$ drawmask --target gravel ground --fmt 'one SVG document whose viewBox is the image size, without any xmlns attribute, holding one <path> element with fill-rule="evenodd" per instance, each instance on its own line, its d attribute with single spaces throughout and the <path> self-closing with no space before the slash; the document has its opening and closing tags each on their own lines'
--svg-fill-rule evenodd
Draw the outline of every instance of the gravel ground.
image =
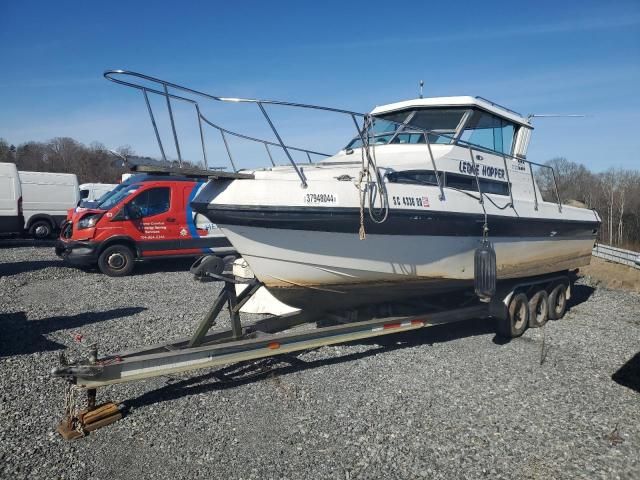
<svg viewBox="0 0 640 480">
<path fill-rule="evenodd" d="M 217 285 L 194 282 L 187 271 L 188 262 L 146 264 L 131 277 L 118 279 L 66 267 L 54 256 L 52 246 L 3 241 L 0 250 L 0 478 L 136 478 L 447 478 L 640 478 L 640 294 L 577 285 L 571 309 L 565 318 L 508 343 L 496 341 L 491 321 L 472 321 L 364 342 L 323 348 L 283 360 L 261 361 L 242 370 L 227 368 L 98 389 L 98 400 L 124 401 L 130 413 L 122 420 L 75 442 L 65 442 L 53 430 L 62 413 L 62 382 L 48 375 L 60 352 L 66 351 L 72 356 L 83 348 L 72 336 L 80 332 L 87 341 L 98 341 L 102 352 L 113 352 L 190 334 L 217 292 Z"/>
</svg>

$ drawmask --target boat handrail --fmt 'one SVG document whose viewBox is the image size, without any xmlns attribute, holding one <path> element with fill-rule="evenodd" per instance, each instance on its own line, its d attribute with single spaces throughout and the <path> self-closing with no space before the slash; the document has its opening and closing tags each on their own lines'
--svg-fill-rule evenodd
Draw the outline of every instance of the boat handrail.
<svg viewBox="0 0 640 480">
<path fill-rule="evenodd" d="M 325 111 L 351 116 L 364 147 L 366 138 L 371 138 L 371 128 L 376 117 L 359 112 L 310 104 L 272 100 L 217 96 L 140 73 L 126 70 L 117 69 L 104 71 L 104 77 L 110 81 L 142 91 L 153 128 L 163 159 L 167 159 L 149 99 L 148 92 L 165 97 L 177 155 L 181 166 L 182 158 L 173 112 L 171 100 L 186 102 L 195 106 L 205 168 L 209 168 L 204 136 L 203 123 L 219 131 L 233 170 L 238 172 L 226 136 L 228 135 L 263 144 L 267 152 L 271 165 L 275 165 L 269 146 L 281 148 L 300 179 L 304 188 L 308 187 L 304 173 L 291 156 L 290 151 L 305 153 L 309 163 L 313 163 L 310 155 L 326 157 L 333 156 L 330 154 L 285 144 L 266 110 L 264 105 L 272 105 Z M 209 100 L 236 103 L 253 103 L 258 106 L 278 142 L 255 137 L 227 129 L 213 122 L 203 115 L 197 100 L 176 94 L 169 89 Z M 439 175 L 429 139 L 429 134 L 450 139 L 452 144 L 467 148 L 470 154 L 479 194 L 479 202 L 483 205 L 483 196 L 487 194 L 482 192 L 473 152 L 475 150 L 502 156 L 507 177 L 510 201 L 505 207 L 513 206 L 512 186 L 508 171 L 507 158 L 528 164 L 531 176 L 535 211 L 539 204 L 532 166 L 551 169 L 553 181 L 559 211 L 562 212 L 562 204 L 558 190 L 556 176 L 553 167 L 508 154 L 494 151 L 484 147 L 466 142 L 453 136 L 421 128 L 409 122 L 402 123 L 384 119 L 385 121 L 396 125 L 399 130 L 409 129 L 423 134 L 432 166 L 436 174 L 441 200 L 445 200 L 444 187 Z M 122 77 L 131 77 L 143 80 L 156 85 L 150 86 L 122 79 Z M 362 118 L 362 130 L 357 120 Z M 498 105 L 508 111 L 518 113 L 505 107 Z M 476 97 L 496 105 L 481 97 Z"/>
<path fill-rule="evenodd" d="M 208 163 L 202 122 L 218 130 L 222 138 L 233 169 L 237 171 L 225 134 L 264 144 L 272 164 L 275 165 L 268 146 L 276 146 L 282 148 L 305 186 L 307 181 L 290 154 L 289 150 L 305 153 L 310 164 L 312 162 L 311 155 L 330 157 L 330 154 L 308 149 L 286 145 L 282 142 L 280 136 L 263 106 L 265 104 L 314 109 L 358 116 L 364 116 L 361 114 L 340 109 L 272 100 L 264 100 L 216 96 L 157 78 L 136 72 L 118 69 L 104 72 L 104 77 L 110 81 L 142 91 L 150 118 L 163 160 L 167 159 L 150 102 L 148 98 L 148 92 L 165 97 L 177 154 L 180 165 L 182 164 L 182 157 L 171 103 L 171 99 L 182 101 L 194 105 L 198 121 L 199 130 L 205 168 L 208 168 Z M 202 114 L 199 104 L 196 100 L 170 92 L 169 88 L 185 92 L 196 96 L 215 101 L 239 103 L 257 103 L 279 142 L 278 143 L 228 130 L 214 123 Z M 163 86 L 162 90 L 152 87 L 116 78 L 115 75 L 134 77 Z"/>
</svg>

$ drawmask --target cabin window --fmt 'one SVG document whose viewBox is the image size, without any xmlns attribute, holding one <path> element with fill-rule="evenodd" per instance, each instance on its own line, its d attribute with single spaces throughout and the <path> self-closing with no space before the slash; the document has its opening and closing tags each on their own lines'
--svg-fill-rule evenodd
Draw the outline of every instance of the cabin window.
<svg viewBox="0 0 640 480">
<path fill-rule="evenodd" d="M 89 190 L 83 189 L 84 190 L 80 190 L 80 197 L 81 199 L 85 199 L 88 198 L 89 194 Z"/>
<path fill-rule="evenodd" d="M 380 120 L 387 120 L 390 122 L 402 124 L 406 119 L 413 111 L 404 111 L 402 112 L 397 112 L 383 115 L 374 118 L 375 124 L 385 123 Z M 395 126 L 392 128 L 395 129 Z"/>
<path fill-rule="evenodd" d="M 405 171 L 398 171 L 387 174 L 388 182 L 393 183 L 428 185 L 438 185 L 437 177 L 434 171 L 428 170 L 409 170 Z M 478 190 L 476 178 L 474 176 L 457 174 L 448 172 L 438 172 L 444 186 L 460 190 L 477 192 Z M 509 183 L 483 178 L 479 178 L 480 187 L 484 193 L 509 196 Z"/>
<path fill-rule="evenodd" d="M 435 172 L 428 170 L 410 170 L 408 171 L 404 171 L 392 172 L 386 175 L 390 183 L 395 183 L 430 185 L 438 185 L 437 178 Z"/>
<path fill-rule="evenodd" d="M 396 144 L 425 144 L 424 137 L 421 130 L 427 130 L 433 133 L 428 134 L 430 143 L 447 144 L 452 143 L 454 137 L 468 108 L 429 108 L 425 109 L 416 109 L 379 115 L 374 118 L 374 124 L 371 130 L 374 136 L 373 144 L 380 145 L 389 143 Z M 362 146 L 361 138 L 355 137 L 346 148 L 358 148 Z M 409 120 L 405 128 L 396 136 L 397 131 L 408 118 Z"/>
<path fill-rule="evenodd" d="M 509 183 L 483 179 L 480 179 L 480 185 L 483 193 L 488 193 L 509 196 Z"/>
<path fill-rule="evenodd" d="M 515 129 L 514 125 L 507 121 L 485 112 L 475 110 L 467 122 L 461 136 L 461 140 L 466 143 L 501 153 L 510 154 L 512 147 Z"/>
<path fill-rule="evenodd" d="M 446 172 L 445 177 L 445 185 L 448 187 L 469 191 L 478 192 L 478 187 L 475 176 L 462 175 L 453 173 Z M 509 183 L 483 178 L 479 178 L 480 187 L 483 193 L 487 193 L 501 195 L 509 195 Z"/>
<path fill-rule="evenodd" d="M 433 108 L 428 109 L 422 109 L 405 112 L 405 115 L 412 114 L 404 130 L 393 139 L 391 143 L 425 143 L 422 131 L 416 131 L 411 127 L 416 127 L 422 130 L 426 130 L 430 132 L 428 136 L 430 143 L 445 144 L 451 143 L 462 120 L 468 109 L 464 108 L 451 109 Z M 381 117 L 391 119 L 386 114 Z"/>
<path fill-rule="evenodd" d="M 430 134 L 430 141 L 433 143 L 450 143 L 467 109 L 428 109 L 418 110 L 410 121 L 408 126 L 415 126 L 421 129 L 436 133 L 443 135 L 433 135 L 433 141 Z"/>
<path fill-rule="evenodd" d="M 390 142 L 392 144 L 425 144 L 424 134 L 417 132 L 401 132 L 393 138 Z M 437 139 L 437 134 L 433 136 Z"/>
<path fill-rule="evenodd" d="M 370 134 L 373 138 L 370 139 L 370 143 L 376 145 L 385 145 L 394 137 L 395 133 L 404 121 L 408 114 L 408 112 L 401 112 L 382 118 L 383 117 L 373 119 L 373 124 L 370 130 Z M 362 146 L 362 142 L 359 136 L 358 136 L 352 140 L 346 148 L 359 148 Z"/>
<path fill-rule="evenodd" d="M 453 174 L 446 172 L 446 186 L 462 190 L 477 191 L 477 185 L 475 177 L 464 175 Z"/>
</svg>

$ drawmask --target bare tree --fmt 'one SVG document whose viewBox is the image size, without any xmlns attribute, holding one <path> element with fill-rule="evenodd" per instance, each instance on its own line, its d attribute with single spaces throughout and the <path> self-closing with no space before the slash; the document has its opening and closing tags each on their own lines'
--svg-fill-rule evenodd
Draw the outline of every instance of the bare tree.
<svg viewBox="0 0 640 480">
<path fill-rule="evenodd" d="M 112 183 L 118 180 L 124 170 L 113 158 L 108 152 L 104 145 L 94 142 L 88 147 L 70 138 L 54 138 L 48 142 L 29 142 L 21 145 L 16 149 L 15 162 L 20 170 L 46 171 L 50 172 L 75 173 L 78 177 L 80 182 L 99 182 Z"/>
<path fill-rule="evenodd" d="M 588 208 L 596 209 L 602 220 L 602 226 L 599 235 L 600 240 L 612 245 L 625 246 L 634 249 L 640 248 L 640 172 L 636 170 L 623 170 L 611 168 L 605 172 L 594 174 L 583 165 L 570 161 L 565 158 L 555 158 L 545 163 L 554 168 L 561 198 L 567 203 L 576 200 Z M 537 181 L 544 199 L 548 201 L 555 201 L 555 193 L 552 175 L 550 169 L 543 168 L 536 172 Z"/>
<path fill-rule="evenodd" d="M 10 146 L 6 140 L 2 138 L 0 138 L 0 162 L 12 162 Z"/>
</svg>

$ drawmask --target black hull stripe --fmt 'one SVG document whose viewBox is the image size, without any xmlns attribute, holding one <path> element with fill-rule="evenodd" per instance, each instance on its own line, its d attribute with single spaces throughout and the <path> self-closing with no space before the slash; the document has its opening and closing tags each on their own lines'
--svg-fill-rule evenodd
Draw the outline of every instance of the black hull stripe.
<svg viewBox="0 0 640 480">
<path fill-rule="evenodd" d="M 341 233 L 358 233 L 360 221 L 359 208 L 299 207 L 282 207 L 222 206 L 193 202 L 192 209 L 208 217 L 213 223 L 224 225 L 234 225 L 281 229 L 317 231 Z M 389 235 L 446 236 L 480 236 L 484 218 L 482 214 L 391 209 L 387 220 L 380 225 L 372 222 L 365 211 L 365 226 L 367 233 Z M 582 221 L 559 219 L 547 219 L 488 215 L 489 236 L 508 237 L 544 237 L 595 238 L 600 223 L 596 221 Z"/>
</svg>

